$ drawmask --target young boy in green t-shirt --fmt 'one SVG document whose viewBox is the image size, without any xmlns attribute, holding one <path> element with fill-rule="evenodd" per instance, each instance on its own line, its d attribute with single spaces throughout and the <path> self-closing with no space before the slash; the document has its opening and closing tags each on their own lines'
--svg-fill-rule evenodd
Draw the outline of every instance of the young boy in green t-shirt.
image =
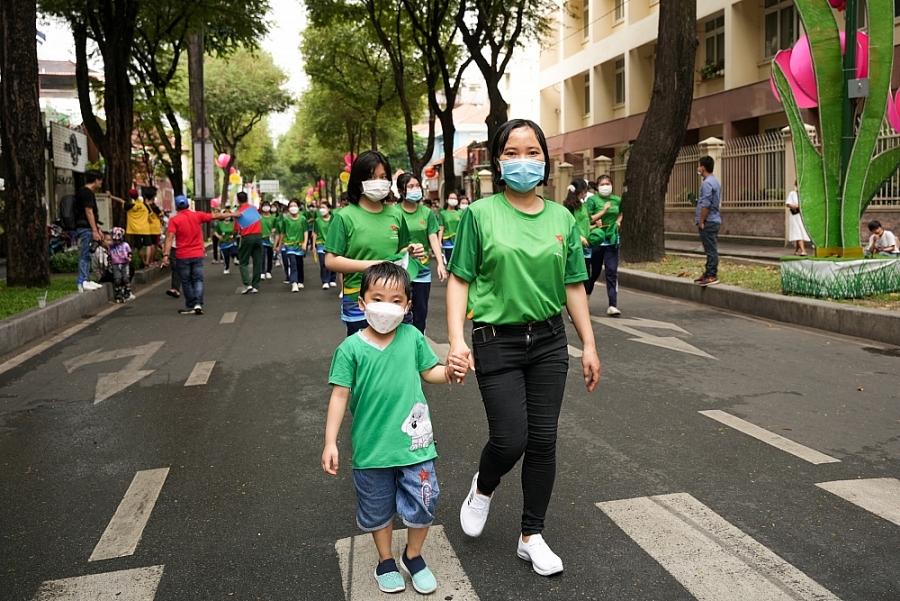
<svg viewBox="0 0 900 601">
<path fill-rule="evenodd" d="M 434 518 L 439 489 L 434 470 L 435 448 L 429 411 L 420 380 L 435 384 L 449 383 L 449 377 L 425 338 L 415 327 L 401 323 L 410 306 L 410 280 L 406 271 L 393 263 L 385 262 L 369 267 L 363 274 L 358 303 L 369 324 L 367 328 L 347 338 L 335 352 L 329 376 L 333 388 L 328 409 L 322 467 L 327 474 L 336 475 L 339 466 L 337 438 L 348 403 L 352 414 L 353 479 L 358 499 L 357 523 L 362 530 L 372 533 L 379 556 L 375 577 L 382 592 L 401 592 L 407 587 L 391 551 L 393 517 L 399 513 L 408 529 L 408 542 L 399 565 L 411 576 L 414 588 L 421 594 L 432 593 L 437 587 L 435 577 L 421 557 L 421 549 Z"/>
</svg>

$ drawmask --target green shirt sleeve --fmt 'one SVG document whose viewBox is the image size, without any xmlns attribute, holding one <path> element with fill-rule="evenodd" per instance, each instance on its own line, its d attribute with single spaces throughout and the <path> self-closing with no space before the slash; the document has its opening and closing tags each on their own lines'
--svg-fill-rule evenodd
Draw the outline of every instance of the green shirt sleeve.
<svg viewBox="0 0 900 601">
<path fill-rule="evenodd" d="M 581 235 L 577 223 L 574 222 L 567 241 L 567 253 L 564 280 L 565 285 L 586 281 L 588 278 L 581 239 Z"/>
<path fill-rule="evenodd" d="M 431 234 L 438 234 L 440 230 L 440 225 L 437 219 L 432 211 L 428 210 L 427 221 L 427 233 L 430 237 Z"/>
<path fill-rule="evenodd" d="M 422 333 L 417 330 L 415 331 L 416 341 L 417 372 L 421 372 L 435 367 L 440 361 Z"/>
<path fill-rule="evenodd" d="M 456 236 L 455 245 L 447 269 L 462 279 L 470 283 L 474 281 L 480 269 L 482 256 L 481 251 L 481 241 L 477 221 L 472 210 L 467 210 L 461 218 Z"/>
<path fill-rule="evenodd" d="M 399 219 L 398 240 L 398 251 L 403 248 L 408 247 L 411 243 L 411 239 L 408 227 L 407 226 L 406 221 L 401 214 Z"/>
<path fill-rule="evenodd" d="M 355 383 L 355 363 L 351 354 L 345 344 L 341 344 L 336 350 L 333 358 L 329 376 L 329 384 L 336 385 L 352 389 Z"/>
<path fill-rule="evenodd" d="M 347 228 L 342 214 L 333 215 L 332 222 L 324 247 L 324 251 L 328 253 L 332 253 L 339 256 L 346 256 L 348 241 Z M 401 231 L 405 230 L 405 224 Z"/>
</svg>

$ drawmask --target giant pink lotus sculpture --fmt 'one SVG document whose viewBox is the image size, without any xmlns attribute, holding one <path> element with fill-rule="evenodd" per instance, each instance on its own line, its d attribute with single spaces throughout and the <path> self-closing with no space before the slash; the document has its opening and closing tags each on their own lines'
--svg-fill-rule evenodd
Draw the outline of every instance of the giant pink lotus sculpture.
<svg viewBox="0 0 900 601">
<path fill-rule="evenodd" d="M 818 106 L 818 94 L 814 69 L 808 37 L 804 34 L 798 40 L 792 49 L 781 51 L 775 56 L 775 62 L 781 67 L 793 90 L 795 99 L 799 108 L 812 108 Z M 868 58 L 869 38 L 864 32 L 857 32 L 857 62 L 856 78 L 864 78 L 868 76 Z M 841 30 L 840 37 L 842 53 L 846 50 L 846 34 Z M 769 80 L 776 99 L 781 100 L 775 85 L 773 76 Z M 835 7 L 835 2 L 830 0 L 831 5 Z"/>
</svg>

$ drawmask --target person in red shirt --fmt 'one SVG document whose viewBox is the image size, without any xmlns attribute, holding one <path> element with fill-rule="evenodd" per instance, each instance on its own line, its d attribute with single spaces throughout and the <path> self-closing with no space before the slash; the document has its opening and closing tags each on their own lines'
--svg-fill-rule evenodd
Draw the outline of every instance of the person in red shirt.
<svg viewBox="0 0 900 601">
<path fill-rule="evenodd" d="M 235 232 L 240 235 L 240 241 L 238 253 L 240 271 L 244 287 L 242 294 L 257 293 L 261 279 L 263 250 L 262 239 L 261 216 L 254 206 L 249 201 L 248 195 L 244 192 L 238 192 L 237 197 L 239 206 L 235 215 Z M 251 259 L 253 263 L 252 273 L 249 267 Z"/>
<path fill-rule="evenodd" d="M 205 248 L 201 225 L 215 219 L 225 219 L 232 216 L 230 214 L 215 212 L 209 213 L 190 210 L 190 202 L 183 194 L 174 198 L 177 214 L 170 218 L 166 235 L 163 257 L 163 266 L 169 266 L 169 254 L 174 241 L 176 245 L 175 252 L 176 268 L 179 270 L 186 306 L 178 312 L 183 315 L 203 313 L 203 262 Z"/>
</svg>

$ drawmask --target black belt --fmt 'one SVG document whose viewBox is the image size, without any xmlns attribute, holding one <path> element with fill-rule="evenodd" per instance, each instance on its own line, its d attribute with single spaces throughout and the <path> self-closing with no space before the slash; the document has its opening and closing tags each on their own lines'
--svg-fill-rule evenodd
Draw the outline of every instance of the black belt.
<svg viewBox="0 0 900 601">
<path fill-rule="evenodd" d="M 541 321 L 528 322 L 521 324 L 512 324 L 494 325 L 481 322 L 473 322 L 473 332 L 481 328 L 489 329 L 494 335 L 499 334 L 519 335 L 529 333 L 545 331 L 553 332 L 559 329 L 563 324 L 563 319 L 561 313 Z"/>
</svg>

